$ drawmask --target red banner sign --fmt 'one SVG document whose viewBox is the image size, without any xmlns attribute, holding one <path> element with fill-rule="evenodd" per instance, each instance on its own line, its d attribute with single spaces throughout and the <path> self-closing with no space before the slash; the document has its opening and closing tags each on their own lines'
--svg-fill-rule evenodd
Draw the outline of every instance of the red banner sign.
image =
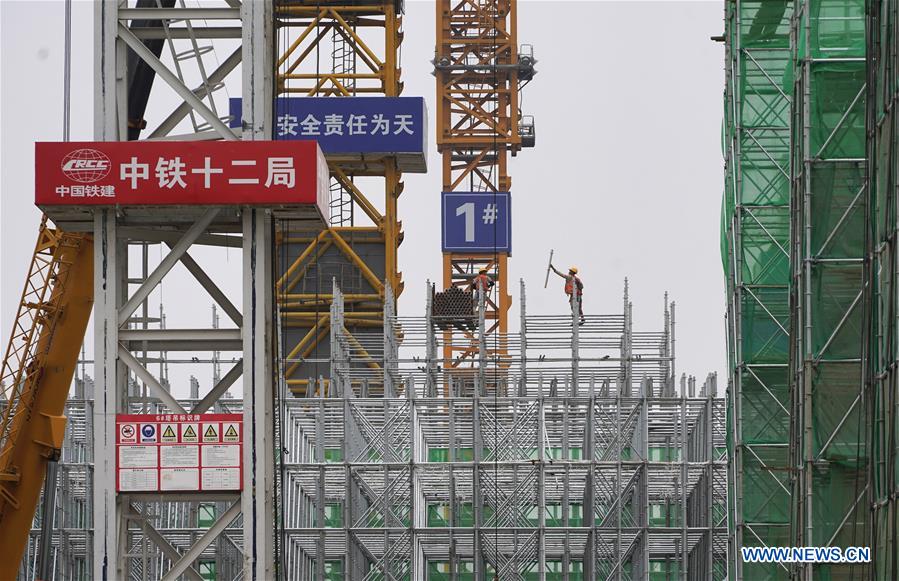
<svg viewBox="0 0 899 581">
<path fill-rule="evenodd" d="M 92 142 L 36 143 L 36 202 L 37 206 L 80 205 L 292 205 L 316 204 L 325 216 L 329 199 L 327 162 L 314 141 L 210 141 L 172 142 Z"/>
<path fill-rule="evenodd" d="M 243 426 L 241 414 L 119 414 L 116 418 L 117 435 L 116 444 L 116 490 L 120 492 L 162 492 L 237 491 L 243 488 L 242 464 Z"/>
</svg>

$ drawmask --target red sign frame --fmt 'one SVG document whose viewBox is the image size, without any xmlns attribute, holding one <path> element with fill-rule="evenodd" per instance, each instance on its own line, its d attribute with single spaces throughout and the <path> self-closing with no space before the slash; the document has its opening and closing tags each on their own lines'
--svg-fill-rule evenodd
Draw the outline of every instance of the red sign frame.
<svg viewBox="0 0 899 581">
<path fill-rule="evenodd" d="M 314 205 L 326 216 L 329 199 L 329 173 L 327 163 L 317 143 L 313 141 L 145 141 L 137 142 L 35 142 L 35 202 L 37 206 L 172 205 Z"/>
<path fill-rule="evenodd" d="M 243 452 L 244 434 L 242 414 L 116 414 L 116 491 L 126 493 L 213 492 L 236 492 L 243 489 Z M 207 482 L 213 483 L 219 475 L 232 480 L 236 469 L 238 485 L 203 484 Z M 174 482 L 180 471 L 180 476 L 195 477 L 196 486 L 186 486 Z M 176 462 L 166 466 L 164 458 L 170 451 Z M 237 464 L 230 460 L 233 448 L 237 448 Z M 128 466 L 121 466 L 124 455 L 128 455 Z M 170 476 L 171 485 L 165 486 L 165 476 Z M 195 463 L 189 462 L 191 455 L 196 457 Z M 129 485 L 123 486 L 123 480 L 127 480 Z"/>
</svg>

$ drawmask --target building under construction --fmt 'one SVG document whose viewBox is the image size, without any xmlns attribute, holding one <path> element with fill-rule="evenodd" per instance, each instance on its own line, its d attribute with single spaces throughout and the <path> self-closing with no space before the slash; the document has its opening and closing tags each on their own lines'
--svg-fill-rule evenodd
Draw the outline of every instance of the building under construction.
<svg viewBox="0 0 899 581">
<path fill-rule="evenodd" d="M 11 536 L 5 568 L 23 579 L 435 579 L 725 578 L 726 572 L 726 463 L 724 406 L 712 375 L 703 382 L 675 374 L 675 313 L 666 299 L 657 330 L 634 330 L 626 283 L 619 314 L 602 314 L 542 316 L 527 314 L 524 283 L 518 290 L 520 332 L 510 333 L 509 237 L 510 157 L 536 144 L 533 120 L 521 114 L 518 91 L 535 77 L 534 50 L 518 42 L 516 2 L 437 2 L 437 147 L 443 158 L 443 202 L 445 221 L 444 282 L 428 285 L 418 314 L 397 314 L 396 295 L 404 290 L 396 259 L 403 235 L 397 217 L 404 172 L 424 172 L 427 150 L 424 99 L 401 96 L 402 2 L 247 2 L 198 7 L 141 1 L 96 4 L 96 142 L 37 144 L 36 201 L 53 223 L 43 223 L 4 367 L 2 519 Z M 162 302 L 158 286 L 181 271 L 214 309 L 203 321 Z M 153 127 L 143 117 L 163 89 L 173 90 L 180 104 Z M 217 93 L 239 64 L 241 80 L 225 110 Z M 89 356 L 80 347 L 92 300 L 94 336 Z M 207 59 L 222 38 L 241 42 L 228 57 Z M 237 252 L 237 286 L 215 265 L 226 262 Z M 471 292 L 469 285 L 482 272 L 493 288 Z"/>
<path fill-rule="evenodd" d="M 893 579 L 897 574 L 896 456 L 897 390 L 894 373 L 896 320 L 889 317 L 895 297 L 895 192 L 892 188 L 892 105 L 896 100 L 895 75 L 897 5 L 881 1 L 741 0 L 726 3 L 725 35 L 727 83 L 725 116 L 726 178 L 723 242 L 729 293 L 730 378 L 728 383 L 730 579 Z M 870 547 L 870 559 L 853 562 L 744 562 L 741 547 L 809 547 Z"/>
<path fill-rule="evenodd" d="M 676 306 L 660 293 L 656 326 L 636 329 L 627 280 L 616 312 L 581 312 L 576 270 L 568 274 L 569 307 L 551 315 L 529 312 L 526 285 L 511 282 L 511 202 L 513 157 L 535 155 L 535 122 L 521 110 L 521 91 L 537 77 L 535 49 L 519 39 L 517 0 L 437 0 L 434 104 L 402 92 L 403 1 L 399 0 L 220 0 L 193 6 L 169 0 L 94 3 L 94 142 L 69 143 L 68 108 L 61 143 L 36 143 L 35 201 L 44 214 L 0 375 L 3 397 L 0 419 L 0 579 L 564 580 L 891 579 L 897 576 L 897 397 L 895 336 L 897 195 L 893 186 L 898 6 L 881 0 L 728 0 L 724 5 L 725 94 L 722 247 L 727 285 L 729 376 L 720 388 L 715 373 L 699 380 L 676 370 Z M 426 172 L 430 133 L 441 161 L 442 281 L 404 281 L 399 267 L 403 174 Z M 869 548 L 871 557 L 853 562 L 749 562 L 743 548 L 816 547 Z M 160 294 L 163 281 L 189 299 L 193 313 Z M 416 312 L 397 312 L 398 295 L 420 295 Z"/>
<path fill-rule="evenodd" d="M 521 287 L 521 333 L 488 338 L 475 318 L 477 343 L 479 365 L 459 370 L 443 366 L 444 326 L 460 321 L 433 313 L 432 287 L 423 296 L 421 316 L 384 315 L 384 331 L 349 335 L 343 294 L 333 286 L 331 357 L 309 362 L 323 370 L 316 393 L 295 398 L 284 388 L 278 399 L 276 441 L 279 446 L 276 545 L 284 579 L 404 579 L 539 578 L 555 579 L 680 577 L 687 570 L 692 578 L 724 578 L 726 558 L 726 466 L 724 400 L 718 397 L 714 374 L 698 385 L 695 377 L 674 378 L 674 304 L 660 312 L 658 331 L 634 330 L 626 288 L 619 314 L 589 315 L 581 327 L 571 315 L 527 315 L 524 283 Z M 77 578 L 89 570 L 91 527 L 85 512 L 90 503 L 90 413 L 94 381 L 79 376 L 77 392 L 66 408 L 70 422 L 61 463 L 54 566 L 57 578 Z M 228 506 L 227 501 L 136 502 L 123 565 L 133 578 L 161 578 L 175 560 L 157 547 L 162 538 L 181 554 L 189 550 Z M 242 529 L 233 521 L 198 556 L 194 568 L 203 577 L 230 578 L 240 576 Z M 41 540 L 41 515 L 37 518 L 22 573 L 30 579 Z M 227 398 L 217 402 L 215 412 L 241 411 L 243 401 Z M 199 404 L 196 395 L 179 403 L 188 410 Z M 165 411 L 154 403 L 148 413 Z"/>
</svg>

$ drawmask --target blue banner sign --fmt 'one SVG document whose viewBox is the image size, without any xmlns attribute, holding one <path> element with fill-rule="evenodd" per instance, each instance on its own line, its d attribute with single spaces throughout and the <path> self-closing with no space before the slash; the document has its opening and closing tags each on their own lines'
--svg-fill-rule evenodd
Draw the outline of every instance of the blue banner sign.
<svg viewBox="0 0 899 581">
<path fill-rule="evenodd" d="M 442 251 L 447 252 L 467 252 L 476 253 L 511 252 L 511 197 L 509 192 L 442 192 Z"/>
<path fill-rule="evenodd" d="M 316 140 L 324 154 L 353 154 L 414 155 L 423 165 L 427 154 L 427 115 L 425 101 L 423 97 L 283 97 L 276 100 L 276 121 L 273 133 L 274 140 Z M 242 119 L 242 98 L 230 98 L 230 127 L 240 127 Z"/>
</svg>

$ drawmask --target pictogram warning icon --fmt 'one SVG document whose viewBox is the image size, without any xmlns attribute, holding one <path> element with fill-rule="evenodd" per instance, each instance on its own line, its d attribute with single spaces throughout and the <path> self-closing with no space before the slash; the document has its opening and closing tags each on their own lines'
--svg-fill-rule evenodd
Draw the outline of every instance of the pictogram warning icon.
<svg viewBox="0 0 899 581">
<path fill-rule="evenodd" d="M 218 432 L 216 428 L 216 424 L 207 424 L 203 433 L 203 442 L 218 442 L 219 440 Z"/>
<path fill-rule="evenodd" d="M 197 432 L 193 425 L 188 424 L 183 426 L 182 431 L 182 442 L 198 442 L 198 437 Z"/>
<path fill-rule="evenodd" d="M 130 424 L 125 424 L 120 426 L 120 433 L 122 441 L 129 442 L 134 442 L 136 439 L 136 431 L 134 425 Z"/>
<path fill-rule="evenodd" d="M 173 442 L 177 442 L 177 435 L 174 427 L 172 424 L 168 424 L 163 427 L 161 437 L 162 441 L 171 443 Z"/>
<path fill-rule="evenodd" d="M 239 440 L 239 434 L 235 424 L 226 424 L 227 427 L 224 430 L 223 436 L 223 440 L 227 442 L 235 442 Z"/>
</svg>

